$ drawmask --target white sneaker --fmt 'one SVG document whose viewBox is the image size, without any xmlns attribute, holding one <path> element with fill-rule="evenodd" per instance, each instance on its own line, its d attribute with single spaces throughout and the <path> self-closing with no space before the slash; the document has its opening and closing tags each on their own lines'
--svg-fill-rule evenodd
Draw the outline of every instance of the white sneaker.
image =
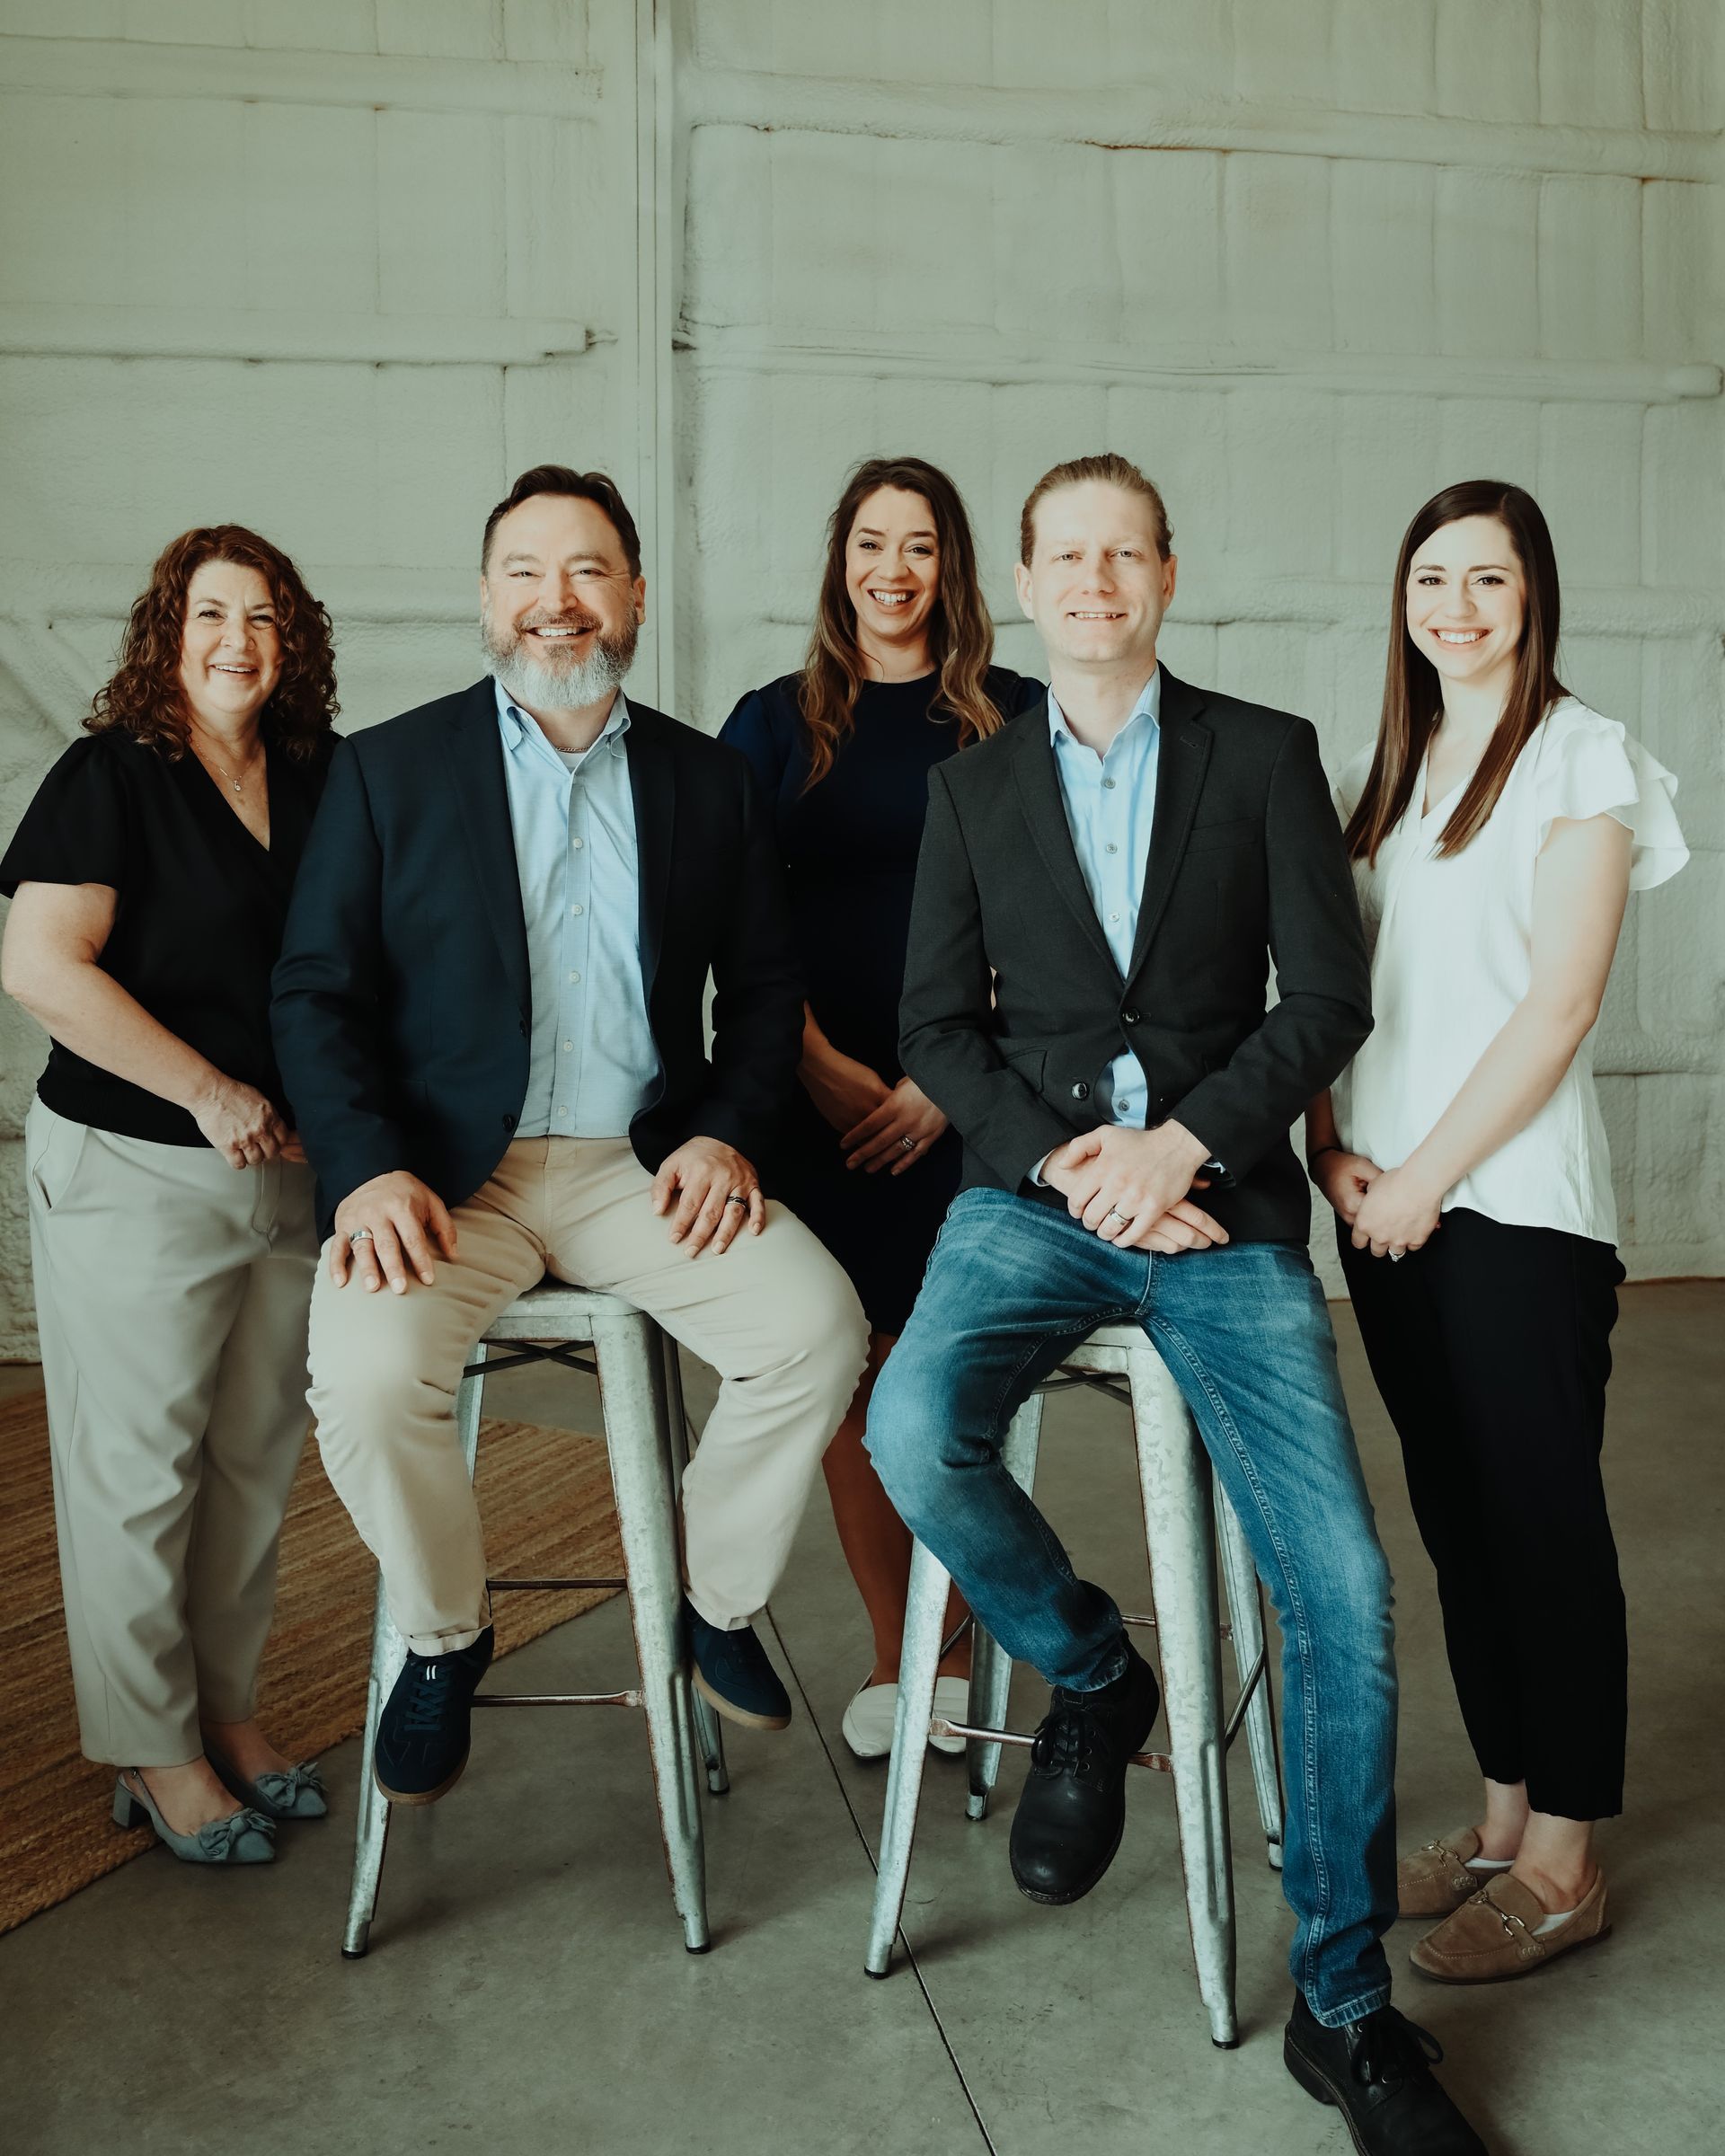
<svg viewBox="0 0 1725 2156">
<path fill-rule="evenodd" d="M 933 1698 L 933 1712 L 936 1717 L 961 1723 L 969 1722 L 969 1681 L 968 1677 L 937 1677 Z M 930 1747 L 947 1756 L 962 1756 L 966 1750 L 967 1739 L 947 1736 L 931 1736 L 929 1741 Z"/>
<path fill-rule="evenodd" d="M 871 1685 L 865 1681 L 847 1705 L 841 1725 L 843 1736 L 855 1756 L 863 1760 L 887 1757 L 891 1751 L 899 1689 L 896 1681 Z"/>
</svg>

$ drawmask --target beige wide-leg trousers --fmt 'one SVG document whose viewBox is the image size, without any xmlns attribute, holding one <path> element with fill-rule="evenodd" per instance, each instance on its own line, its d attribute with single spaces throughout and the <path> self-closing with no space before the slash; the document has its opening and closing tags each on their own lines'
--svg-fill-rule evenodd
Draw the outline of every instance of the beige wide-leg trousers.
<svg viewBox="0 0 1725 2156">
<path fill-rule="evenodd" d="M 411 1277 L 405 1294 L 336 1286 L 321 1264 L 311 1306 L 311 1401 L 328 1476 L 380 1564 L 393 1619 L 416 1653 L 437 1654 L 468 1645 L 489 1621 L 480 1513 L 460 1454 L 455 1422 L 456 1394 L 473 1346 L 509 1302 L 545 1276 L 624 1297 L 720 1374 L 721 1389 L 684 1482 L 685 1572 L 692 1604 L 713 1625 L 735 1630 L 759 1613 L 778 1579 L 826 1446 L 848 1405 L 867 1354 L 866 1321 L 844 1270 L 793 1215 L 770 1202 L 763 1234 L 739 1233 L 723 1254 L 687 1255 L 650 1207 L 651 1181 L 625 1139 L 517 1140 L 483 1188 L 453 1214 L 458 1250 L 429 1287 Z"/>
<path fill-rule="evenodd" d="M 305 1435 L 305 1325 L 316 1248 L 311 1170 L 282 1162 L 237 1171 L 210 1149 L 132 1140 L 60 1118 L 36 1100 L 26 1116 L 25 1152 L 32 1248 L 65 1604 L 83 1752 L 95 1761 L 159 1767 L 189 1763 L 203 1751 L 199 1721 L 249 1719 L 274 1599 L 279 1533 Z"/>
</svg>

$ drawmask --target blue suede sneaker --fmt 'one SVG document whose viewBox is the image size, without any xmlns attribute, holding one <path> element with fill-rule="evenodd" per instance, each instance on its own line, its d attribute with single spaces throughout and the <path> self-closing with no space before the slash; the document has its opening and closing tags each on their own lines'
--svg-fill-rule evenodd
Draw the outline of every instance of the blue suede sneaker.
<svg viewBox="0 0 1725 2156">
<path fill-rule="evenodd" d="M 694 1688 L 726 1719 L 748 1727 L 774 1731 L 787 1727 L 792 1712 L 790 1698 L 752 1628 L 724 1631 L 710 1623 L 686 1600 L 684 1604 L 694 1667 L 692 1679 Z"/>
</svg>

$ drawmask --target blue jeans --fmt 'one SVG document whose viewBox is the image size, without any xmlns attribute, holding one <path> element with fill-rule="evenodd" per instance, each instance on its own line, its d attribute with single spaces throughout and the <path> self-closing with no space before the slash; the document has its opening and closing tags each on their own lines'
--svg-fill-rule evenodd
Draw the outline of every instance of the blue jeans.
<svg viewBox="0 0 1725 2156">
<path fill-rule="evenodd" d="M 1014 1658 L 1033 1664 L 1048 1683 L 1081 1691 L 1099 1688 L 1127 1666 L 1119 1612 L 1102 1589 L 1076 1578 L 1060 1542 L 1000 1462 L 1002 1436 L 1015 1409 L 1074 1346 L 1103 1322 L 1139 1322 L 1177 1380 L 1275 1604 L 1283 1636 L 1283 1715 L 1288 1783 L 1283 1886 L 1296 1919 L 1291 1973 L 1318 2021 L 1334 2028 L 1385 2002 L 1391 1981 L 1381 1939 L 1396 1914 L 1393 1797 L 1396 1697 L 1388 1568 L 1379 1543 L 1339 1379 L 1333 1333 L 1305 1249 L 1291 1243 L 1239 1243 L 1171 1257 L 1114 1249 L 1058 1209 L 999 1190 L 974 1188 L 958 1195 L 939 1236 L 914 1312 L 876 1383 L 866 1441 L 882 1482 L 911 1530 L 946 1565 L 983 1625 Z"/>
</svg>

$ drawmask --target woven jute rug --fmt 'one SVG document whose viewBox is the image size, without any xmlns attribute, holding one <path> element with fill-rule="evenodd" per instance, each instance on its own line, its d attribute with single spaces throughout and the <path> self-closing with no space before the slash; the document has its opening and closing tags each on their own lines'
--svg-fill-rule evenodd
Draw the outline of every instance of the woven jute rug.
<svg viewBox="0 0 1725 2156">
<path fill-rule="evenodd" d="M 110 1818 L 114 1771 L 83 1759 L 79 1750 L 56 1550 L 47 1423 L 42 1395 L 31 1392 L 0 1403 L 0 1934 L 155 1845 L 151 1833 L 119 1831 Z M 323 1474 L 314 1442 L 306 1445 L 284 1528 L 276 1618 L 261 1674 L 259 1717 L 275 1742 L 292 1756 L 310 1758 L 362 1727 L 376 1569 Z M 479 1486 L 490 1568 L 497 1577 L 621 1576 L 623 1566 L 604 1445 L 593 1436 L 504 1420 L 482 1424 Z M 523 1591 L 497 1598 L 498 1653 L 505 1654 L 609 1597 L 601 1590 L 575 1594 Z"/>
</svg>

